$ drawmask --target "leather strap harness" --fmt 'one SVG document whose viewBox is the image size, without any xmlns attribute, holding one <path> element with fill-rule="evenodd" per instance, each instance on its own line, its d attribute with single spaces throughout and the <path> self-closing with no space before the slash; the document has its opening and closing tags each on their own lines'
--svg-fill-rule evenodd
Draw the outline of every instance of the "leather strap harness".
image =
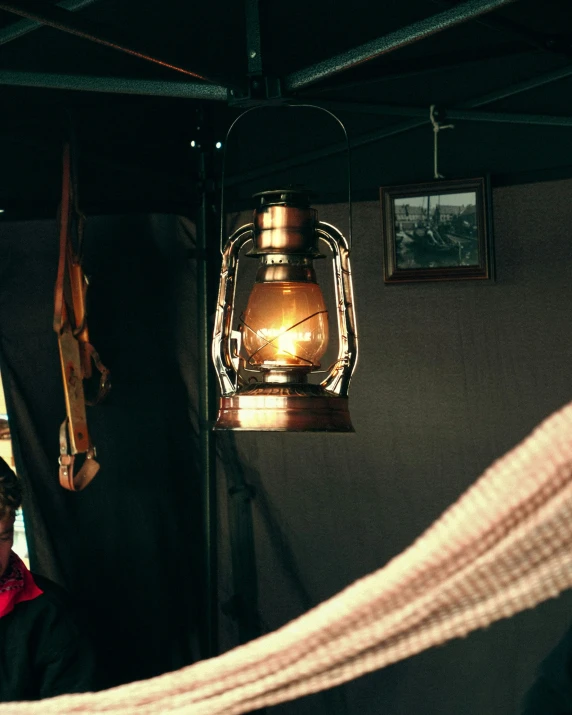
<svg viewBox="0 0 572 715">
<path fill-rule="evenodd" d="M 71 491 L 80 491 L 91 482 L 100 467 L 95 458 L 96 452 L 89 435 L 85 408 L 86 404 L 97 404 L 109 390 L 109 372 L 90 343 L 86 319 L 86 294 L 88 282 L 82 270 L 80 257 L 75 253 L 72 242 L 72 226 L 75 218 L 77 225 L 78 240 L 80 250 L 85 218 L 78 209 L 72 176 L 70 143 L 65 143 L 63 154 L 62 198 L 60 211 L 59 252 L 58 272 L 55 286 L 53 327 L 58 339 L 67 416 L 61 425 L 59 435 L 60 457 L 59 480 L 62 487 Z M 91 377 L 93 373 L 92 364 L 100 372 L 96 398 L 90 402 L 85 397 L 83 380 Z M 79 471 L 74 476 L 74 462 L 77 454 L 85 454 L 85 459 Z"/>
</svg>

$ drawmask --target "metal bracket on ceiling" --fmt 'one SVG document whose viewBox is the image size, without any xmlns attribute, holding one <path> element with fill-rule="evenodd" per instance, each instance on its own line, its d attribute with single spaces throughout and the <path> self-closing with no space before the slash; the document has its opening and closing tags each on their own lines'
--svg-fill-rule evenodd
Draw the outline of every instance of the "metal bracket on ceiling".
<svg viewBox="0 0 572 715">
<path fill-rule="evenodd" d="M 286 103 L 287 98 L 282 96 L 282 83 L 280 78 L 261 74 L 259 75 L 250 75 L 247 79 L 247 83 L 245 89 L 230 89 L 228 93 L 228 102 L 229 106 L 241 108 L 248 108 L 261 105 L 274 105 L 278 106 Z"/>
<path fill-rule="evenodd" d="M 240 89 L 230 89 L 228 93 L 228 105 L 246 109 L 255 106 L 273 104 L 278 105 L 283 103 L 281 79 L 265 72 L 261 27 L 261 11 L 260 0 L 245 0 L 246 45 L 247 57 L 247 77 L 244 87 Z"/>
</svg>

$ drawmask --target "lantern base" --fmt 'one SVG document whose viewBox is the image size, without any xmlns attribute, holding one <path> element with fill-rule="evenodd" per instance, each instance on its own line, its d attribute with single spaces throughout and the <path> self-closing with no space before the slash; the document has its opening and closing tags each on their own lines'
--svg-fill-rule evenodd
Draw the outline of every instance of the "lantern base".
<svg viewBox="0 0 572 715">
<path fill-rule="evenodd" d="M 327 391 L 319 385 L 307 384 L 273 384 L 267 383 L 243 387 L 234 395 L 221 398 L 218 417 L 214 426 L 215 430 L 257 431 L 322 432 L 354 432 L 349 413 L 347 397 L 339 397 Z"/>
</svg>

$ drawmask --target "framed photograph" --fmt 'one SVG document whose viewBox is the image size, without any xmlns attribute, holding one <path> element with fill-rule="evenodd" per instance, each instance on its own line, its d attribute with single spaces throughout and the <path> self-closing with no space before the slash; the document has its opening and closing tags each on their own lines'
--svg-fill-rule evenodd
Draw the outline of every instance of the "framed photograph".
<svg viewBox="0 0 572 715">
<path fill-rule="evenodd" d="M 382 235 L 384 250 L 384 279 L 386 283 L 416 281 L 473 279 L 486 279 L 491 277 L 489 193 L 488 183 L 485 177 L 470 179 L 438 180 L 420 184 L 385 187 L 380 188 L 382 219 Z"/>
</svg>

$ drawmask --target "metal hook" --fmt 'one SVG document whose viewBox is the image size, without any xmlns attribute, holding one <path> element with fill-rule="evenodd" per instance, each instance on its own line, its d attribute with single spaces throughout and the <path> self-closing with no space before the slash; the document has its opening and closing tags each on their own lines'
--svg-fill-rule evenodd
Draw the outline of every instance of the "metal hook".
<svg viewBox="0 0 572 715">
<path fill-rule="evenodd" d="M 438 134 L 440 130 L 445 129 L 454 128 L 455 124 L 442 124 L 436 115 L 441 113 L 434 103 L 430 107 L 430 120 L 433 126 L 434 138 L 434 178 L 439 179 L 445 177 L 438 172 Z"/>
</svg>

